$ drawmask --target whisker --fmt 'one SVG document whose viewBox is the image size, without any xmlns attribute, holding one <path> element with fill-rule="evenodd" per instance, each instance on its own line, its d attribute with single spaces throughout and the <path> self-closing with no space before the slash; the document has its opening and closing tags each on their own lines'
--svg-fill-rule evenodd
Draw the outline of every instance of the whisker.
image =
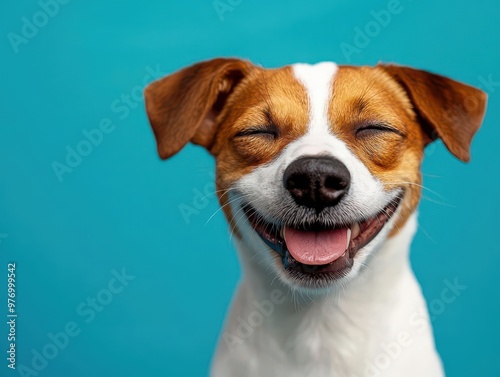
<svg viewBox="0 0 500 377">
<path fill-rule="evenodd" d="M 438 201 L 426 196 L 422 196 L 422 200 L 425 200 L 433 203 L 436 204 L 451 208 L 457 208 L 457 206 L 451 204 Z"/>
<path fill-rule="evenodd" d="M 228 202 L 218 208 L 210 217 L 205 224 L 205 227 L 211 219 L 219 212 L 225 207 L 239 200 L 243 197 L 247 197 L 244 195 L 240 195 L 232 199 L 228 200 Z"/>
<path fill-rule="evenodd" d="M 431 193 L 446 201 L 447 199 L 442 196 L 436 192 L 431 189 L 420 184 L 413 182 L 405 181 L 402 181 L 398 182 L 386 182 L 386 184 L 391 185 L 399 185 L 403 184 L 414 185 L 419 187 L 430 192 Z"/>
</svg>

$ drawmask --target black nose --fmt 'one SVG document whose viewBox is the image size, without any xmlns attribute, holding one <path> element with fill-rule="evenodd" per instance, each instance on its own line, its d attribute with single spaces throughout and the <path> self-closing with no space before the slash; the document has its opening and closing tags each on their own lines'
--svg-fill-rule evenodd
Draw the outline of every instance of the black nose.
<svg viewBox="0 0 500 377">
<path fill-rule="evenodd" d="M 321 212 L 324 208 L 336 205 L 348 190 L 350 185 L 351 177 L 349 171 L 343 163 L 336 159 L 328 157 L 304 157 L 296 160 L 289 165 L 285 171 L 283 179 L 285 187 L 290 193 L 297 204 L 306 206 L 315 209 L 317 213 Z"/>
</svg>

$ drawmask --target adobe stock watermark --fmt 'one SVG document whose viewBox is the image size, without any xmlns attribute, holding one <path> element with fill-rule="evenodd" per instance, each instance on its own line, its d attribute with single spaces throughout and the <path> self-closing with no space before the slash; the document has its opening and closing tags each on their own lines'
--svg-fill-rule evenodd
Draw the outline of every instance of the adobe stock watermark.
<svg viewBox="0 0 500 377">
<path fill-rule="evenodd" d="M 62 4 L 63 5 L 69 4 L 70 0 L 40 0 L 38 2 L 39 10 L 34 13 L 30 17 L 24 16 L 21 19 L 21 23 L 20 34 L 12 31 L 7 34 L 7 37 L 13 50 L 17 54 L 20 50 L 20 46 L 27 44 L 38 35 L 39 31 L 47 25 L 51 19 L 58 15 Z"/>
<path fill-rule="evenodd" d="M 252 304 L 254 308 L 248 315 L 247 317 L 243 317 L 239 316 L 236 320 L 238 324 L 236 328 L 231 332 L 227 331 L 224 332 L 222 337 L 230 352 L 234 352 L 236 348 L 253 335 L 256 328 L 261 327 L 267 317 L 268 318 L 274 313 L 275 307 L 282 304 L 286 301 L 286 297 L 281 290 L 275 289 L 270 292 L 269 299 L 258 301 L 254 300 Z"/>
<path fill-rule="evenodd" d="M 189 225 L 191 222 L 191 217 L 195 215 L 199 215 L 203 209 L 204 209 L 209 205 L 211 200 L 216 196 L 215 172 L 209 173 L 210 181 L 205 184 L 203 188 L 192 188 L 193 197 L 190 203 L 180 203 L 178 206 L 179 211 L 186 225 Z"/>
<path fill-rule="evenodd" d="M 212 2 L 212 4 L 220 20 L 220 21 L 224 21 L 224 14 L 228 12 L 231 12 L 244 1 L 242 0 L 216 0 Z"/>
<path fill-rule="evenodd" d="M 493 76 L 490 72 L 486 79 L 484 76 L 479 76 L 478 79 L 480 83 L 478 87 L 486 92 L 486 93 L 491 94 L 495 92 L 496 88 L 500 87 L 500 81 L 495 81 L 493 80 Z"/>
<path fill-rule="evenodd" d="M 50 331 L 47 335 L 47 341 L 43 346 L 31 349 L 31 360 L 28 365 L 20 364 L 17 369 L 20 377 L 34 377 L 39 376 L 42 371 L 46 369 L 50 362 L 57 358 L 69 345 L 72 340 L 82 333 L 83 328 L 83 324 L 88 325 L 94 321 L 98 314 L 111 304 L 116 295 L 120 294 L 136 277 L 128 274 L 123 267 L 120 272 L 114 269 L 111 272 L 112 277 L 108 280 L 106 287 L 96 292 L 94 296 L 88 297 L 75 307 L 75 311 L 78 319 L 72 321 L 68 321 L 60 331 L 54 333 Z"/>
<path fill-rule="evenodd" d="M 354 27 L 354 35 L 352 43 L 342 42 L 339 46 L 345 59 L 350 63 L 353 54 L 360 54 L 362 50 L 369 46 L 372 40 L 380 35 L 383 30 L 390 24 L 394 17 L 402 12 L 405 9 L 400 0 L 389 0 L 387 3 L 386 8 L 378 11 L 372 10 L 369 12 L 372 19 L 366 23 L 363 28 L 358 26 Z"/>
<path fill-rule="evenodd" d="M 111 134 L 116 128 L 116 124 L 111 117 L 103 117 L 95 128 L 82 130 L 82 139 L 73 145 L 68 145 L 65 147 L 66 155 L 64 159 L 60 161 L 52 161 L 51 167 L 58 181 L 62 183 L 66 174 L 71 173 L 82 163 L 84 159 L 92 153 L 95 148 L 101 145 L 106 135 Z M 127 93 L 123 93 L 117 98 L 110 103 L 110 111 L 118 117 L 118 120 L 124 120 L 130 115 L 131 111 L 137 108 L 143 101 L 143 91 L 150 81 L 160 78 L 167 74 L 160 71 L 159 64 L 154 68 L 147 66 L 146 69 L 147 74 L 142 79 L 140 84 L 136 85 Z"/>
<path fill-rule="evenodd" d="M 408 320 L 408 327 L 420 333 L 427 329 L 431 323 L 446 311 L 447 306 L 455 302 L 457 298 L 461 296 L 468 286 L 460 283 L 456 277 L 451 281 L 447 278 L 443 282 L 445 286 L 441 291 L 440 296 L 429 301 L 430 324 L 427 318 L 427 310 L 423 308 L 411 314 Z M 391 341 L 379 344 L 381 351 L 371 360 L 365 360 L 365 368 L 363 373 L 363 377 L 380 377 L 384 375 L 384 372 L 388 370 L 394 361 L 400 357 L 405 351 L 409 347 L 413 344 L 414 340 L 411 330 L 401 330 Z"/>
</svg>

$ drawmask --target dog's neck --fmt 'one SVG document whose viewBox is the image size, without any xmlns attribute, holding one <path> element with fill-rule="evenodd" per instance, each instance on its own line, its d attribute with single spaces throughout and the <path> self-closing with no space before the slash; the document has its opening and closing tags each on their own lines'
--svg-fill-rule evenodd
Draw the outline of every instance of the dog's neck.
<svg viewBox="0 0 500 377">
<path fill-rule="evenodd" d="M 426 313 L 426 306 L 409 263 L 409 248 L 417 226 L 416 215 L 413 215 L 398 234 L 384 242 L 357 277 L 346 286 L 335 292 L 314 297 L 293 290 L 269 272 L 248 248 L 253 247 L 240 241 L 237 244 L 243 271 L 243 279 L 236 295 L 222 336 L 214 366 L 214 372 L 221 365 L 227 362 L 233 365 L 232 372 L 248 367 L 249 359 L 258 362 L 250 375 L 294 375 L 294 367 L 302 371 L 308 363 L 315 376 L 330 376 L 333 370 L 339 376 L 364 376 L 367 361 L 376 356 L 382 342 L 391 342 L 408 330 L 412 338 L 412 346 L 427 356 L 425 349 L 433 350 L 432 336 L 429 329 L 408 329 L 408 323 L 414 313 Z M 404 369 L 399 371 L 408 376 L 414 376 Z M 422 314 L 423 321 L 428 321 L 426 314 Z M 280 369 L 270 372 L 278 364 Z M 391 369 L 398 374 L 398 366 Z M 358 375 L 352 372 L 358 368 Z M 395 364 L 402 363 L 396 359 Z"/>
</svg>

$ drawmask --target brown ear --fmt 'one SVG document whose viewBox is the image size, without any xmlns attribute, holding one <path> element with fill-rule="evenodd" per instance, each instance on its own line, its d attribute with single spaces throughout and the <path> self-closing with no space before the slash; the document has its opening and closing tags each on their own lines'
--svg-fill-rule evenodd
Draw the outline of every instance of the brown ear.
<svg viewBox="0 0 500 377">
<path fill-rule="evenodd" d="M 216 130 L 216 120 L 226 101 L 236 85 L 245 77 L 254 66 L 250 63 L 239 59 L 224 59 L 220 58 L 195 64 L 163 78 L 149 85 L 145 91 L 145 100 L 148 117 L 156 138 L 158 151 L 161 158 L 165 159 L 175 154 L 190 141 L 208 148 L 211 146 Z"/>
<path fill-rule="evenodd" d="M 394 65 L 380 65 L 387 72 L 405 89 L 414 107 L 422 122 L 422 126 L 428 137 L 428 144 L 440 137 L 450 152 L 465 163 L 470 160 L 470 146 L 473 136 L 479 128 L 485 115 L 487 96 L 483 91 L 468 85 L 450 79 L 445 77 L 420 70 Z"/>
</svg>

